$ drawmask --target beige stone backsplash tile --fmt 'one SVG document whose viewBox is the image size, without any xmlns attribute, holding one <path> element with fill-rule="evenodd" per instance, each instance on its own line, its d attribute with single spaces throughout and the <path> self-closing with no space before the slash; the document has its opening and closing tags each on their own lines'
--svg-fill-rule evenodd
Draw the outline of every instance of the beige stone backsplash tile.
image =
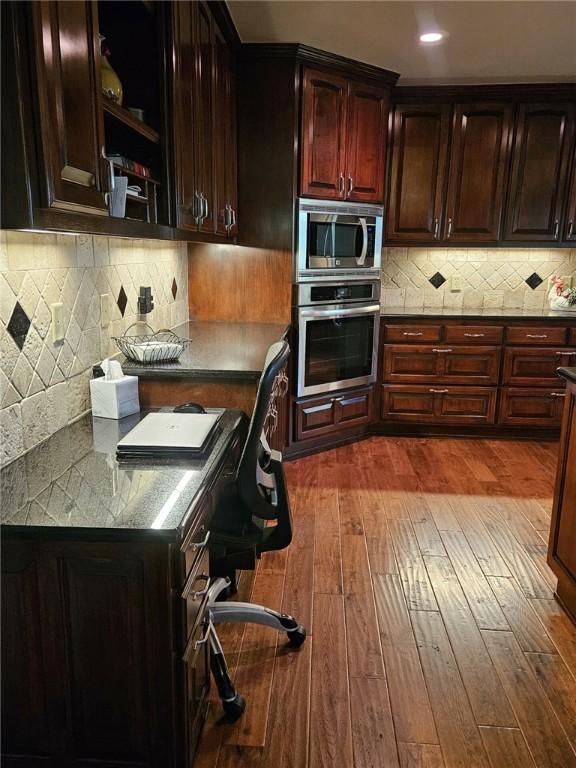
<svg viewBox="0 0 576 768">
<path fill-rule="evenodd" d="M 22 454 L 24 450 L 23 431 L 23 425 L 20 404 L 16 404 L 0 410 L 0 464 L 4 465 L 15 459 Z"/>
<path fill-rule="evenodd" d="M 0 231 L 0 408 L 10 410 L 11 419 L 18 418 L 20 439 L 15 439 L 0 459 L 5 464 L 89 408 L 89 381 L 93 364 L 118 351 L 112 336 L 121 334 L 137 320 L 137 295 L 141 285 L 151 285 L 155 304 L 153 312 L 144 318 L 155 329 L 172 326 L 188 320 L 187 247 L 184 243 L 158 243 L 154 241 L 134 241 L 97 236 L 72 236 Z M 18 299 L 31 322 L 23 350 L 18 347 L 5 329 Z M 65 337 L 63 342 L 53 343 L 51 337 L 51 304 L 62 302 Z M 108 294 L 111 322 L 107 328 L 101 328 L 100 307 L 102 294 Z M 129 299 L 123 318 L 116 302 L 122 285 Z M 178 287 L 176 300 L 172 297 L 171 286 L 175 277 Z M 35 427 L 33 413 L 46 424 Z M 53 417 L 45 419 L 49 409 Z"/>
</svg>

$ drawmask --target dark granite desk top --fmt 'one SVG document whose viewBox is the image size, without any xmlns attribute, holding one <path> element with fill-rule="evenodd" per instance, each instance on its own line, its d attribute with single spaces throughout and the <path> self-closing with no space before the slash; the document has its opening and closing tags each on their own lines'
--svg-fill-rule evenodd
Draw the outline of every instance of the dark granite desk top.
<svg viewBox="0 0 576 768">
<path fill-rule="evenodd" d="M 214 322 L 195 322 L 191 321 L 174 328 L 174 332 L 191 340 L 178 362 L 153 364 L 142 364 L 131 361 L 122 356 L 120 360 L 124 373 L 145 378 L 200 378 L 236 380 L 241 379 L 257 380 L 260 376 L 269 346 L 282 338 L 289 326 L 285 324 Z"/>
<path fill-rule="evenodd" d="M 572 320 L 576 324 L 576 312 L 554 311 L 549 309 L 537 310 L 507 309 L 460 309 L 438 308 L 386 308 L 384 305 L 381 309 L 381 316 L 385 318 L 400 318 L 443 319 L 498 320 L 502 319 L 517 320 L 535 320 L 544 319 L 548 321 L 559 321 L 564 322 Z"/>
<path fill-rule="evenodd" d="M 566 380 L 576 384 L 576 368 L 572 367 L 573 368 L 566 368 L 562 367 L 557 370 L 557 373 Z"/>
<path fill-rule="evenodd" d="M 208 457 L 202 460 L 118 463 L 115 456 L 117 442 L 144 416 L 145 412 L 116 421 L 87 415 L 56 433 L 48 440 L 0 470 L 0 521 L 3 525 L 47 528 L 102 529 L 118 531 L 137 531 L 174 532 L 184 526 L 196 498 L 213 477 L 213 473 L 223 460 L 228 445 L 242 416 L 240 410 L 220 410 L 223 414 L 219 422 L 220 433 Z"/>
</svg>

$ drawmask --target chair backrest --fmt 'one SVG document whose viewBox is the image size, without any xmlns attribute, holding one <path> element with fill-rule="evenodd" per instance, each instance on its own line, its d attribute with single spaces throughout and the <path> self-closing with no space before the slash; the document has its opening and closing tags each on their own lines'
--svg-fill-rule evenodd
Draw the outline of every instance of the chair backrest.
<svg viewBox="0 0 576 768">
<path fill-rule="evenodd" d="M 260 379 L 255 404 L 250 423 L 247 437 L 236 475 L 237 488 L 243 502 L 255 516 L 265 519 L 274 519 L 278 517 L 278 508 L 289 503 L 286 499 L 279 499 L 274 506 L 258 484 L 257 476 L 260 470 L 275 475 L 269 468 L 275 466 L 278 473 L 279 460 L 270 462 L 271 457 L 264 448 L 261 439 L 275 379 L 287 362 L 290 352 L 289 343 L 282 341 L 272 345 L 268 351 L 263 372 Z M 277 492 L 285 493 L 283 482 L 275 484 Z"/>
</svg>

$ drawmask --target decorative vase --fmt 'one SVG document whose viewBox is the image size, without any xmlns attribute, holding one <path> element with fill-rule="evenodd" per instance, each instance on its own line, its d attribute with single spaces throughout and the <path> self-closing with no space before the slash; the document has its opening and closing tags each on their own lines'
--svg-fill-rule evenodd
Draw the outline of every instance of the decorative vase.
<svg viewBox="0 0 576 768">
<path fill-rule="evenodd" d="M 548 294 L 549 305 L 551 310 L 570 312 L 576 312 L 576 304 L 571 304 L 567 297 L 557 293 L 557 289 L 554 285 L 550 290 Z"/>
<path fill-rule="evenodd" d="M 101 36 L 101 86 L 103 94 L 110 99 L 120 105 L 122 105 L 123 97 L 123 89 L 121 81 L 109 62 L 108 58 L 110 51 L 105 41 L 105 38 Z"/>
</svg>

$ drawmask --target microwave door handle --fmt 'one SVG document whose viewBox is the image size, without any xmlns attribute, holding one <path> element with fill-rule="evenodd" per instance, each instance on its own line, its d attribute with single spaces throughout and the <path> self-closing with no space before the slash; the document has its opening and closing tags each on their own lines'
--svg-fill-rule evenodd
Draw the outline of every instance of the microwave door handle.
<svg viewBox="0 0 576 768">
<path fill-rule="evenodd" d="M 365 217 L 360 217 L 359 219 L 362 230 L 363 241 L 362 248 L 360 256 L 356 261 L 357 265 L 363 267 L 365 263 L 367 253 L 368 245 L 368 231 L 367 222 Z"/>
<path fill-rule="evenodd" d="M 306 309 L 300 310 L 300 317 L 305 318 L 329 318 L 334 319 L 354 315 L 356 316 L 361 315 L 378 314 L 380 310 L 380 306 L 377 304 L 359 308 L 349 308 L 337 310 L 331 309 Z"/>
</svg>

